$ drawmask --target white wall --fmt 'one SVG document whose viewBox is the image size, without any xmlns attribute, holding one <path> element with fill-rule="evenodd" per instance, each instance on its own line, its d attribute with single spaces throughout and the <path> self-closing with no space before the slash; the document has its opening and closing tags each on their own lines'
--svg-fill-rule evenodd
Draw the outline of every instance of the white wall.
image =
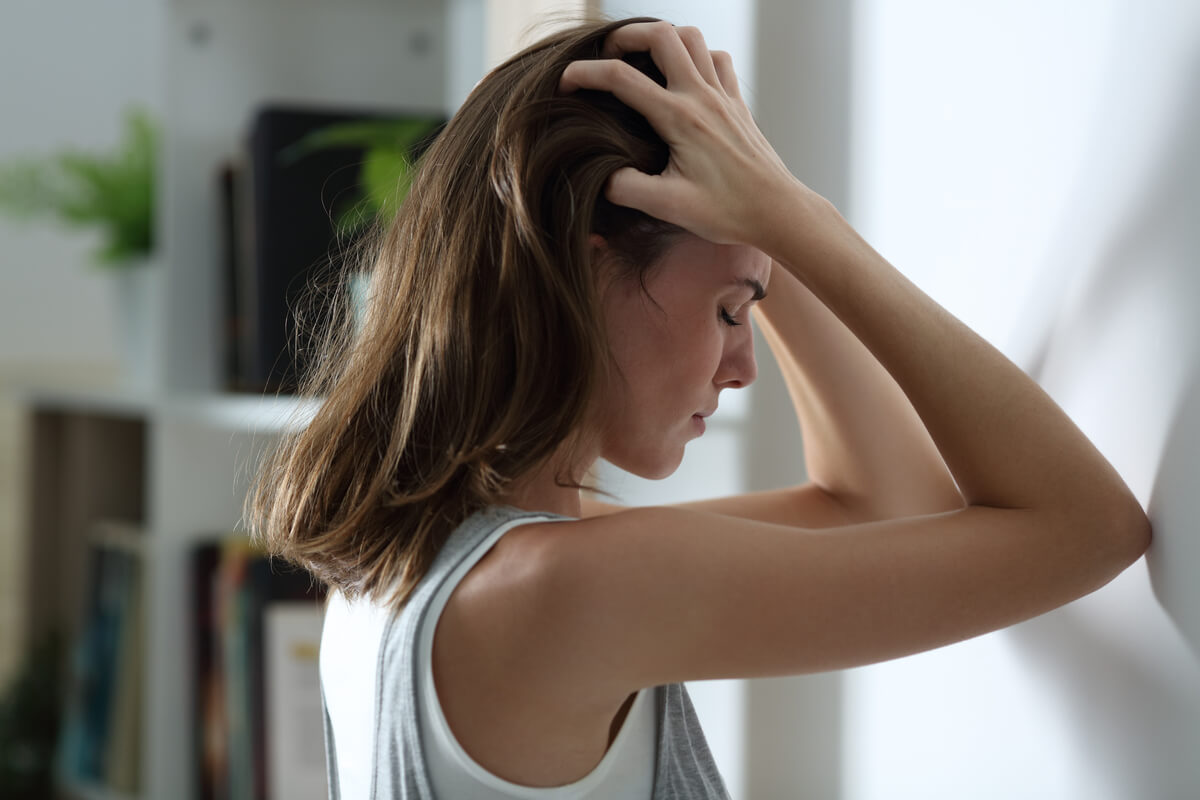
<svg viewBox="0 0 1200 800">
<path fill-rule="evenodd" d="M 1200 581 L 1194 493 L 1200 400 L 1181 397 L 1197 374 L 1200 150 L 1200 7 L 1175 0 L 1026 0 L 984 5 L 939 0 L 636 2 L 611 0 L 608 14 L 644 13 L 702 27 L 712 46 L 732 51 L 757 116 L 798 175 L 835 200 L 878 248 L 933 296 L 1036 374 L 1122 472 L 1152 513 L 1157 537 L 1150 559 L 1092 597 L 1015 629 L 924 655 L 836 675 L 766 682 L 722 682 L 692 687 L 711 742 L 736 798 L 798 796 L 855 800 L 930 798 L 1163 799 L 1192 796 L 1200 782 Z M 104 2 L 8 0 L 0 25 L 1 157 L 68 146 L 105 147 L 117 141 L 122 107 L 135 102 L 162 108 L 162 0 L 108 0 Z M 46 228 L 28 230 L 0 218 L 0 362 L 112 360 L 114 327 L 105 282 L 87 268 L 88 239 Z M 618 480 L 615 488 L 632 500 L 663 501 L 758 487 L 800 477 L 795 441 L 771 438 L 789 412 L 767 364 L 758 384 L 721 416 L 669 483 L 652 486 Z"/>
<path fill-rule="evenodd" d="M 881 252 L 947 307 L 1029 369 L 1111 460 L 1150 511 L 1157 537 L 1150 557 L 1089 598 L 1007 631 L 917 657 L 854 671 L 846 675 L 845 796 L 854 800 L 960 797 L 1122 800 L 1193 797 L 1200 788 L 1200 633 L 1194 488 L 1200 471 L 1200 408 L 1193 398 L 1189 418 L 1177 416 L 1183 393 L 1200 368 L 1200 241 L 1196 223 L 1200 209 L 1200 7 L 1179 2 L 1115 0 L 966 4 L 943 0 L 859 0 L 856 13 L 852 219 Z M 1176 448 L 1165 471 L 1158 470 L 1169 442 L 1185 437 L 1193 449 Z"/>
<path fill-rule="evenodd" d="M 883 253 L 932 296 L 1032 372 L 1111 460 L 1150 511 L 1157 537 L 1148 559 L 1088 598 L 1015 628 L 915 657 L 831 675 L 724 686 L 719 703 L 702 694 L 697 705 L 735 798 L 803 797 L 860 800 L 1032 798 L 1050 800 L 1174 800 L 1200 792 L 1200 543 L 1196 478 L 1200 471 L 1200 263 L 1200 6 L 1169 0 L 1019 0 L 1004 4 L 967 4 L 944 0 L 861 0 L 857 2 L 759 0 L 751 10 L 735 4 L 751 29 L 747 51 L 734 54 L 759 121 L 796 174 L 833 200 Z M 777 482 L 789 443 L 772 448 L 767 431 L 787 426 L 786 398 L 761 382 L 747 393 L 755 422 L 741 426 L 742 474 L 689 484 L 715 443 L 696 442 L 679 479 L 692 490 Z M 708 17 L 713 10 L 656 3 L 622 9 L 699 25 L 716 48 L 742 28 Z M 670 485 L 646 489 L 645 498 L 671 499 Z"/>
<path fill-rule="evenodd" d="M 135 103 L 154 109 L 161 107 L 163 90 L 161 55 L 162 0 L 106 0 L 102 3 L 66 0 L 50 3 L 33 0 L 8 0 L 0 12 L 0 102 L 4 114 L 0 131 L 0 158 L 48 154 L 60 148 L 99 149 L 112 147 L 120 140 L 122 110 Z M 0 216 L 0 369 L 34 363 L 113 362 L 116 357 L 110 282 L 93 268 L 88 255 L 96 240 L 87 234 L 65 231 L 50 224 L 33 226 Z"/>
</svg>

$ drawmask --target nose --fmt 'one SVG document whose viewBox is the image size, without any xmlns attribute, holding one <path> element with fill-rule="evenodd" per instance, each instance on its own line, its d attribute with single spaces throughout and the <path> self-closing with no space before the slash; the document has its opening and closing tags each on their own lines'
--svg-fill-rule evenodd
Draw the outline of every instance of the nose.
<svg viewBox="0 0 1200 800">
<path fill-rule="evenodd" d="M 750 324 L 746 324 L 736 329 L 737 333 L 727 339 L 720 364 L 714 378 L 714 383 L 720 388 L 742 388 L 750 385 L 757 378 L 757 366 L 755 357 L 753 336 Z"/>
</svg>

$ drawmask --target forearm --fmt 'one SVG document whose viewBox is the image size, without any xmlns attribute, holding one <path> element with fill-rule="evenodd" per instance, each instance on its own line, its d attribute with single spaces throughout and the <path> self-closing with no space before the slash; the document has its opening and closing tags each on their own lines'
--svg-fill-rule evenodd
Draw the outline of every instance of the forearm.
<svg viewBox="0 0 1200 800">
<path fill-rule="evenodd" d="M 769 294 L 757 307 L 757 319 L 782 371 L 801 426 L 808 475 L 855 519 L 882 519 L 959 509 L 964 503 L 946 466 L 918 415 L 895 381 L 853 333 L 786 268 L 777 263 L 773 266 Z"/>
<path fill-rule="evenodd" d="M 775 220 L 764 219 L 758 243 L 830 308 L 871 352 L 905 392 L 952 473 L 966 501 L 973 505 L 1060 511 L 1095 504 L 1099 511 L 1126 509 L 1131 498 L 1119 477 L 1053 401 L 1015 365 L 910 283 L 857 235 L 832 207 L 797 185 L 782 190 Z M 781 226 L 782 214 L 794 213 L 798 224 Z"/>
</svg>

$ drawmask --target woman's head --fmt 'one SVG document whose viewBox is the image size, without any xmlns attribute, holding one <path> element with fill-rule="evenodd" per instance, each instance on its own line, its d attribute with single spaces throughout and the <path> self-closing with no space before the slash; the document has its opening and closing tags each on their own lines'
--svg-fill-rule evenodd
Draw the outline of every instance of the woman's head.
<svg viewBox="0 0 1200 800">
<path fill-rule="evenodd" d="M 487 465 L 475 477 L 504 482 L 543 461 L 565 440 L 577 436 L 609 368 L 598 294 L 605 276 L 642 279 L 681 230 L 634 210 L 614 205 L 603 197 L 608 178 L 616 169 L 631 166 L 653 174 L 667 166 L 668 148 L 643 117 L 603 91 L 561 95 L 557 89 L 563 69 L 572 61 L 600 57 L 607 34 L 622 23 L 592 23 L 557 32 L 492 70 L 476 87 L 426 155 L 404 209 L 392 229 L 375 272 L 377 327 L 391 332 L 408 319 L 421 319 L 426 329 L 404 343 L 425 353 L 431 377 L 445 376 L 445 394 L 435 405 L 451 418 L 437 428 L 439 438 L 461 426 L 452 443 L 468 464 Z M 647 54 L 635 54 L 628 59 L 660 83 L 666 82 Z M 601 252 L 592 243 L 596 235 L 606 243 Z M 435 390 L 436 379 L 419 390 Z"/>
<path fill-rule="evenodd" d="M 606 287 L 604 301 L 610 358 L 617 369 L 606 385 L 606 395 L 597 412 L 601 426 L 597 449 L 608 461 L 645 478 L 662 478 L 674 472 L 682 460 L 685 444 L 704 432 L 704 419 L 716 409 L 721 390 L 749 385 L 757 373 L 749 315 L 753 303 L 765 296 L 771 273 L 771 259 L 754 248 L 735 245 L 719 245 L 691 235 L 682 235 L 665 252 L 643 284 L 623 278 Z"/>
<path fill-rule="evenodd" d="M 382 589 L 400 581 L 394 598 L 402 598 L 426 569 L 450 530 L 466 516 L 502 496 L 509 482 L 565 453 L 563 467 L 574 466 L 570 453 L 591 448 L 587 423 L 610 380 L 602 277 L 643 285 L 652 267 L 683 231 L 603 199 L 605 183 L 614 170 L 631 166 L 651 174 L 665 168 L 669 149 L 643 118 L 604 92 L 557 93 L 560 74 L 571 61 L 600 57 L 606 35 L 624 22 L 583 24 L 554 33 L 496 68 L 482 80 L 421 159 L 409 196 L 375 248 L 369 302 L 359 334 L 349 323 L 330 332 L 302 391 L 325 400 L 314 418 L 264 461 L 249 507 L 249 525 L 272 550 L 301 563 L 346 592 Z M 647 54 L 627 59 L 660 83 L 665 82 Z M 565 483 L 580 476 L 563 473 Z"/>
</svg>

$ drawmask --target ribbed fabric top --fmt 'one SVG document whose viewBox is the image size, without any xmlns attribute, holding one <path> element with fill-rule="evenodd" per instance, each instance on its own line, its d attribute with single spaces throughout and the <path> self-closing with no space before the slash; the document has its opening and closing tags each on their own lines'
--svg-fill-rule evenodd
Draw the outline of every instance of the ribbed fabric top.
<svg viewBox="0 0 1200 800">
<path fill-rule="evenodd" d="M 480 797 L 574 800 L 597 797 L 663 800 L 728 800 L 728 796 L 685 688 L 681 683 L 641 691 L 611 748 L 594 771 L 576 783 L 554 788 L 521 787 L 489 774 L 462 752 L 445 722 L 429 679 L 432 632 L 450 591 L 499 538 L 517 525 L 568 518 L 495 506 L 472 516 L 453 532 L 400 614 L 367 600 L 349 603 L 334 593 L 327 613 L 320 655 L 330 793 L 331 800 L 383 800 L 392 798 L 458 800 L 459 790 L 469 786 Z M 647 786 L 645 768 L 651 765 L 643 748 L 649 745 L 653 752 L 653 783 Z M 464 767 L 462 775 L 446 773 L 457 764 Z"/>
</svg>

